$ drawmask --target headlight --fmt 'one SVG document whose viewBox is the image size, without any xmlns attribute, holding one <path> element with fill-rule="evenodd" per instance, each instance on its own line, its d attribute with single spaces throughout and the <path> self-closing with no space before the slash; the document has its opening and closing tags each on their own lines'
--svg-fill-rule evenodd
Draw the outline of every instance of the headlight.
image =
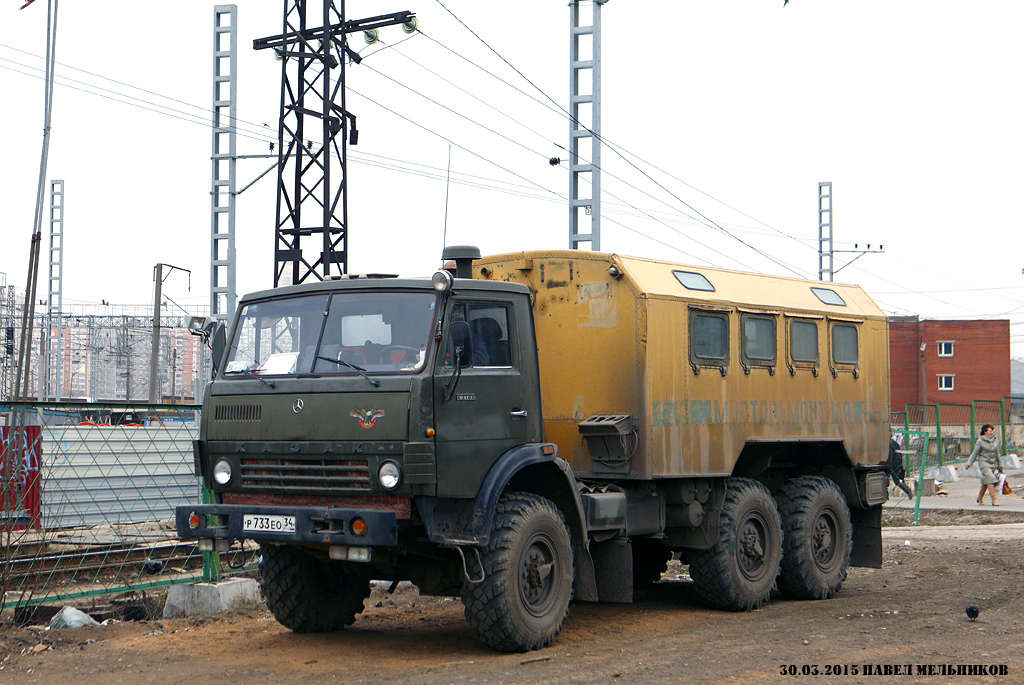
<svg viewBox="0 0 1024 685">
<path fill-rule="evenodd" d="M 432 285 L 435 290 L 439 292 L 446 292 L 451 289 L 453 283 L 453 279 L 451 275 L 448 271 L 442 270 L 434 273 L 432 277 Z"/>
<path fill-rule="evenodd" d="M 399 467 L 395 462 L 387 461 L 380 466 L 378 474 L 379 481 L 384 488 L 390 490 L 396 488 L 400 481 L 401 475 L 401 471 Z"/>
<path fill-rule="evenodd" d="M 213 480 L 219 485 L 224 486 L 231 482 L 232 476 L 232 469 L 230 464 L 226 459 L 222 459 L 215 464 L 213 471 Z"/>
</svg>

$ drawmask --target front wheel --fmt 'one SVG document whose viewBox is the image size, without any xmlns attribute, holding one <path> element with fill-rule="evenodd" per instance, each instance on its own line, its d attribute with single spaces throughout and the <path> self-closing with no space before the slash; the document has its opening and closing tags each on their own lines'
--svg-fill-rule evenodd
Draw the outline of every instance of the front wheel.
<svg viewBox="0 0 1024 685">
<path fill-rule="evenodd" d="M 488 545 L 480 550 L 484 579 L 478 583 L 465 581 L 461 595 L 466 619 L 477 638 L 493 649 L 505 652 L 529 651 L 550 645 L 562 626 L 571 597 L 574 573 L 571 541 L 564 517 L 548 499 L 527 493 L 507 493 L 499 499 Z M 469 575 L 479 577 L 479 566 Z"/>
<path fill-rule="evenodd" d="M 726 492 L 720 517 L 719 541 L 711 548 L 694 553 L 690 566 L 690 574 L 699 595 L 708 603 L 717 608 L 735 611 L 751 610 L 758 607 L 768 599 L 775 586 L 782 556 L 782 529 L 779 515 L 770 492 L 759 482 L 744 478 L 731 478 L 726 481 Z"/>
<path fill-rule="evenodd" d="M 778 506 L 784 530 L 784 551 L 779 579 L 779 588 L 789 596 L 799 599 L 826 599 L 838 593 L 847 575 L 852 547 L 852 527 L 846 498 L 832 480 L 819 477 L 801 477 L 787 480 L 778 494 Z"/>
<path fill-rule="evenodd" d="M 364 607 L 363 602 L 370 593 L 369 576 L 364 572 L 353 572 L 339 562 L 319 559 L 295 547 L 280 545 L 261 545 L 259 566 L 261 578 L 260 584 L 269 609 L 280 623 L 293 631 L 303 633 L 335 631 L 352 624 Z"/>
</svg>

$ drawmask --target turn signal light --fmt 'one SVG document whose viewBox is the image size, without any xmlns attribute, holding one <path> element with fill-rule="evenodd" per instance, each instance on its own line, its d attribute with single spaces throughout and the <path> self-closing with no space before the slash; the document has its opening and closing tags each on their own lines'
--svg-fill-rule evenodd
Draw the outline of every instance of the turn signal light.
<svg viewBox="0 0 1024 685">
<path fill-rule="evenodd" d="M 542 453 L 545 455 L 551 455 L 555 453 L 555 446 L 552 444 L 546 444 L 542 446 Z"/>
<path fill-rule="evenodd" d="M 365 536 L 367 529 L 365 521 L 360 518 L 354 518 L 351 523 L 351 531 L 354 536 L 359 537 Z"/>
</svg>

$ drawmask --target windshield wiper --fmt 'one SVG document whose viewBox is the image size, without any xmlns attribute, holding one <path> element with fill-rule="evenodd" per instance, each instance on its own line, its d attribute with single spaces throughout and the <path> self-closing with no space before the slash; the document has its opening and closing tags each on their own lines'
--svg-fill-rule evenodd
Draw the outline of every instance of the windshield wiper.
<svg viewBox="0 0 1024 685">
<path fill-rule="evenodd" d="M 273 382 L 263 378 L 257 374 L 250 370 L 244 372 L 247 377 L 253 378 L 267 385 L 272 389 L 276 389 L 276 384 Z"/>
<path fill-rule="evenodd" d="M 380 382 L 366 374 L 364 369 L 354 364 L 348 362 L 342 359 L 337 359 L 318 355 L 317 359 L 331 362 L 348 367 L 356 371 L 358 375 L 359 375 L 365 379 L 374 387 L 379 387 Z"/>
</svg>

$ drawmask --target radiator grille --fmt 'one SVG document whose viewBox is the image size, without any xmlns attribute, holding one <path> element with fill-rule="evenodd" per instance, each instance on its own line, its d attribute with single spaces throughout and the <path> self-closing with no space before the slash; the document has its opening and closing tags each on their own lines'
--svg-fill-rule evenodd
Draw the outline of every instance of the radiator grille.
<svg viewBox="0 0 1024 685">
<path fill-rule="evenodd" d="M 214 421 L 260 421 L 261 417 L 261 405 L 217 405 L 214 410 Z"/>
<path fill-rule="evenodd" d="M 243 491 L 276 492 L 302 492 L 316 494 L 367 492 L 371 488 L 368 464 L 366 459 L 326 459 L 321 455 L 289 454 L 287 458 L 246 458 L 241 460 L 241 487 Z"/>
</svg>

